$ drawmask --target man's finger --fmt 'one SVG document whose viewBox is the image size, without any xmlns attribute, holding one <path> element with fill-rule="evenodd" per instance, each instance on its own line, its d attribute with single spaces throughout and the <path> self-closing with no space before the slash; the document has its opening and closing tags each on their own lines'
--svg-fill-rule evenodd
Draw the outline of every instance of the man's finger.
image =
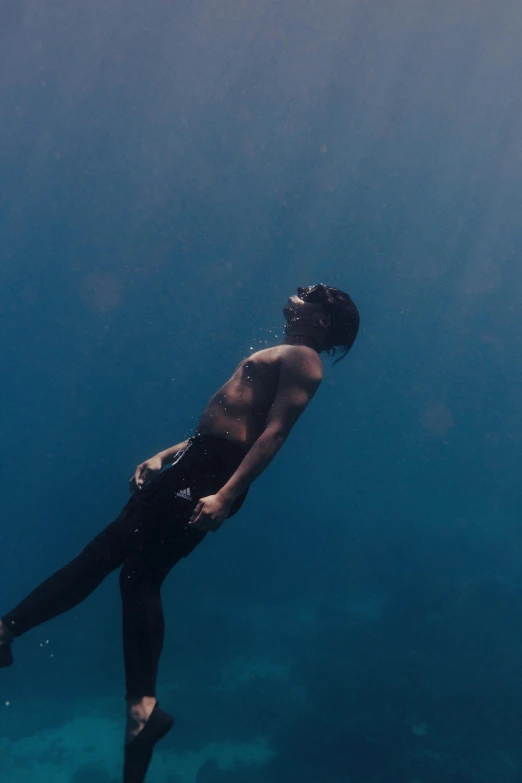
<svg viewBox="0 0 522 783">
<path fill-rule="evenodd" d="M 192 524 L 195 523 L 200 518 L 201 514 L 199 511 L 194 511 L 189 521 L 191 525 Z"/>
<path fill-rule="evenodd" d="M 131 486 L 135 489 L 140 487 L 139 486 L 140 468 L 136 468 L 135 472 L 130 481 Z"/>
<path fill-rule="evenodd" d="M 196 525 L 197 523 L 200 519 L 202 515 L 201 513 L 202 511 L 203 505 L 200 501 L 198 503 L 194 509 L 191 517 L 189 521 L 190 526 L 191 525 Z"/>
<path fill-rule="evenodd" d="M 146 481 L 147 469 L 140 467 L 136 469 L 135 478 L 135 482 L 138 489 L 142 489 L 141 488 Z"/>
</svg>

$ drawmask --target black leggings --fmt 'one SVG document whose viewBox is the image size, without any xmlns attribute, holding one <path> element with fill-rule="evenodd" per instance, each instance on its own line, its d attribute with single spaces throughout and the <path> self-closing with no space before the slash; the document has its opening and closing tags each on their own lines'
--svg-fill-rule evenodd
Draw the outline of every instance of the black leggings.
<svg viewBox="0 0 522 783">
<path fill-rule="evenodd" d="M 186 556 L 203 540 L 205 533 L 187 527 L 195 504 L 200 498 L 218 491 L 232 474 L 243 457 L 244 451 L 237 445 L 220 439 L 197 436 L 191 440 L 174 465 L 129 501 L 117 519 L 91 541 L 77 557 L 46 580 L 2 619 L 16 637 L 74 607 L 90 595 L 111 572 L 121 566 L 120 578 L 123 618 L 123 641 L 127 699 L 140 699 L 145 696 L 155 696 L 158 666 L 164 639 L 164 622 L 160 590 L 164 580 L 171 569 L 181 558 Z M 244 500 L 244 495 L 235 505 L 230 516 L 237 511 Z"/>
</svg>

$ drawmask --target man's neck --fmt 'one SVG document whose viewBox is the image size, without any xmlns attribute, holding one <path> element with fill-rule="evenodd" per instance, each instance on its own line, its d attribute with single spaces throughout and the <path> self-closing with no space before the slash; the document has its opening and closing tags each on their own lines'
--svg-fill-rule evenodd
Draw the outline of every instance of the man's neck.
<svg viewBox="0 0 522 783">
<path fill-rule="evenodd" d="M 318 353 L 320 353 L 322 349 L 318 341 L 317 341 L 312 337 L 308 335 L 291 334 L 293 335 L 286 334 L 284 340 L 283 338 L 282 344 L 287 345 L 300 345 L 309 347 L 314 350 Z"/>
</svg>

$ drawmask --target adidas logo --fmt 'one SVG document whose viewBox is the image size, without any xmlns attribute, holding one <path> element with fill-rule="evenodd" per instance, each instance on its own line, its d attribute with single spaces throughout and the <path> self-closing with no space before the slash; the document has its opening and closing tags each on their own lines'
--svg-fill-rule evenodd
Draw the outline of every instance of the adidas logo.
<svg viewBox="0 0 522 783">
<path fill-rule="evenodd" d="M 185 488 L 187 489 L 182 489 L 175 493 L 175 497 L 178 497 L 188 501 L 192 501 L 192 497 L 190 488 Z"/>
</svg>

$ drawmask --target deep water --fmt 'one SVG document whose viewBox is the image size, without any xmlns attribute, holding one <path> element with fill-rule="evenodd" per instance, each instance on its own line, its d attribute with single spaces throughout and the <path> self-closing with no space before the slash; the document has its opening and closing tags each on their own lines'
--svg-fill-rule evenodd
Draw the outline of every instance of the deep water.
<svg viewBox="0 0 522 783">
<path fill-rule="evenodd" d="M 275 461 L 253 487 L 242 511 L 174 570 L 164 587 L 167 635 L 160 675 L 160 700 L 178 721 L 150 767 L 149 783 L 518 783 L 522 778 L 521 379 L 522 104 L 520 99 L 522 10 L 516 0 L 374 0 L 243 0 L 148 0 L 4 0 L 0 9 L 0 299 L 2 510 L 0 526 L 0 613 L 8 609 L 115 517 L 128 496 L 128 480 L 137 462 L 190 435 L 205 402 L 247 352 L 283 338 L 282 306 L 297 286 L 322 281 L 348 290 L 361 310 L 362 330 L 351 354 L 334 368 L 327 360 L 324 384 Z M 116 574 L 82 605 L 19 640 L 14 668 L 0 672 L 0 751 L 3 783 L 114 783 L 119 780 L 125 705 Z"/>
</svg>

